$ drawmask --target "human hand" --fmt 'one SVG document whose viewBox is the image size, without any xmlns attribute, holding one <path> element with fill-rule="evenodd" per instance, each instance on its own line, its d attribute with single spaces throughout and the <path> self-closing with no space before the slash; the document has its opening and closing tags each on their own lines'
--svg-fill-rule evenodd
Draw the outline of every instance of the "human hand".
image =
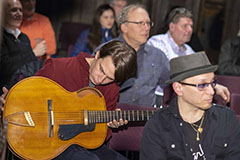
<svg viewBox="0 0 240 160">
<path fill-rule="evenodd" d="M 125 125 L 129 122 L 126 120 L 122 120 L 124 119 L 120 118 L 119 121 L 115 120 L 111 121 L 112 122 L 107 123 L 107 126 L 111 128 L 117 128 L 121 126 Z M 115 110 L 120 111 L 119 107 L 118 109 Z"/>
<path fill-rule="evenodd" d="M 45 40 L 41 40 L 43 41 L 38 42 L 36 46 L 33 50 L 34 53 L 36 57 L 38 57 L 42 56 L 46 54 L 46 50 L 47 48 Z"/>
<path fill-rule="evenodd" d="M 217 84 L 215 87 L 216 94 L 220 96 L 228 103 L 230 100 L 230 92 L 227 87 L 223 86 L 224 85 Z"/>
<path fill-rule="evenodd" d="M 6 101 L 6 96 L 8 92 L 8 89 L 5 87 L 2 88 L 3 93 L 0 97 L 0 112 L 3 112 L 4 108 L 4 105 Z M 0 119 L 1 117 L 2 113 L 1 115 L 0 113 Z"/>
</svg>

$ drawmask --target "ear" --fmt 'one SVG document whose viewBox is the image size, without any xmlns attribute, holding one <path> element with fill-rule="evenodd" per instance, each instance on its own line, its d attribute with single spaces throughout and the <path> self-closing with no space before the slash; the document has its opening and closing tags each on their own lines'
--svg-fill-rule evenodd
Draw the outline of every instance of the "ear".
<svg viewBox="0 0 240 160">
<path fill-rule="evenodd" d="M 175 24 L 171 22 L 169 25 L 169 30 L 172 31 L 174 29 L 175 25 Z"/>
<path fill-rule="evenodd" d="M 95 59 L 98 59 L 100 55 L 100 51 L 98 50 L 95 55 Z"/>
<path fill-rule="evenodd" d="M 182 84 L 178 83 L 179 82 L 174 82 L 172 85 L 174 91 L 178 96 L 182 96 Z"/>
<path fill-rule="evenodd" d="M 128 29 L 128 25 L 127 27 L 126 23 L 123 24 L 122 23 L 120 27 L 122 32 L 125 33 L 126 33 Z"/>
</svg>

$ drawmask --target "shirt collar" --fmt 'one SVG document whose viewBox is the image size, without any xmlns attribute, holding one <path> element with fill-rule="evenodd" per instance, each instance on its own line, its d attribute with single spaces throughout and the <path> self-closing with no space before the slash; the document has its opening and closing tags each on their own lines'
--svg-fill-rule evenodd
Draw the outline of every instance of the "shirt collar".
<svg viewBox="0 0 240 160">
<path fill-rule="evenodd" d="M 171 35 L 169 31 L 167 33 L 168 39 L 169 37 L 170 44 L 176 53 L 184 51 L 185 52 L 187 48 L 186 47 L 184 44 L 180 46 L 176 44 Z"/>
<path fill-rule="evenodd" d="M 180 118 L 182 119 L 180 115 L 180 114 L 177 101 L 177 96 L 175 97 L 171 100 L 169 105 L 170 107 L 168 111 L 168 113 L 173 115 L 175 118 L 180 119 Z M 207 115 L 211 116 L 215 114 L 214 111 L 213 106 L 216 104 L 212 104 L 212 106 L 208 109 L 205 111 L 205 115 Z"/>
<path fill-rule="evenodd" d="M 127 43 L 123 37 L 121 33 L 118 38 L 118 40 L 125 42 L 127 45 Z M 138 50 L 137 52 L 138 54 L 140 50 L 144 49 L 146 43 L 145 43 L 141 45 Z M 147 52 L 146 51 L 146 53 L 147 53 Z"/>
<path fill-rule="evenodd" d="M 18 36 L 22 33 L 21 32 L 17 27 L 15 30 L 7 28 L 5 28 L 6 32 L 12 34 L 17 40 Z"/>
</svg>

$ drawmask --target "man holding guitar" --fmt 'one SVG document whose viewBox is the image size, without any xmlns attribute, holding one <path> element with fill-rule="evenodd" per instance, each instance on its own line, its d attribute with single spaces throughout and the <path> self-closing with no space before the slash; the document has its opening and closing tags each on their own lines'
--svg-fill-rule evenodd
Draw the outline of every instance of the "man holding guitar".
<svg viewBox="0 0 240 160">
<path fill-rule="evenodd" d="M 136 53 L 134 49 L 124 43 L 117 41 L 113 41 L 108 43 L 102 47 L 96 53 L 95 57 L 92 57 L 87 54 L 83 52 L 76 57 L 70 58 L 66 58 L 52 59 L 48 60 L 40 71 L 35 75 L 39 76 L 43 76 L 51 79 L 55 81 L 69 91 L 73 92 L 78 90 L 84 87 L 89 86 L 97 88 L 104 96 L 106 102 L 107 110 L 114 110 L 115 108 L 119 93 L 119 87 L 117 83 L 122 83 L 127 79 L 135 75 L 137 68 Z M 119 155 L 115 152 L 108 149 L 106 145 L 104 145 L 99 148 L 94 150 L 88 151 L 79 146 L 73 145 L 70 147 L 59 156 L 55 159 L 72 159 L 87 159 L 91 160 L 98 159 L 126 159 Z M 122 119 L 118 122 L 115 120 L 112 122 L 108 123 L 108 126 L 112 128 L 116 128 L 125 123 Z"/>
<path fill-rule="evenodd" d="M 99 96 L 104 95 L 107 110 L 115 110 L 116 103 L 119 95 L 119 84 L 131 77 L 136 75 L 137 67 L 137 56 L 135 50 L 125 43 L 118 41 L 112 41 L 107 43 L 100 48 L 93 57 L 86 53 L 82 52 L 78 56 L 69 58 L 62 58 L 48 59 L 41 70 L 36 73 L 36 78 L 32 78 L 33 80 L 40 76 L 53 80 L 69 92 L 76 92 L 87 87 L 94 87 L 100 91 Z M 69 147 L 62 153 L 57 150 L 55 155 L 50 156 L 46 159 L 53 158 L 61 160 L 77 160 L 81 159 L 98 160 L 123 160 L 127 159 L 120 154 L 110 149 L 104 144 L 96 149 L 88 150 L 71 142 L 72 139 L 68 139 L 72 145 Z M 10 123 L 13 114 L 9 114 L 8 105 L 12 94 L 20 85 L 16 84 L 9 92 L 5 103 L 6 107 L 4 113 Z M 127 121 L 116 117 L 116 120 L 114 119 L 106 125 L 111 128 L 116 128 L 127 123 Z M 66 140 L 58 140 L 63 137 L 59 134 L 61 127 L 57 130 L 53 129 L 53 137 L 49 136 L 49 146 L 53 145 L 52 139 L 56 138 L 57 143 L 61 143 Z M 94 139 L 107 134 L 99 135 L 93 135 L 91 140 L 86 140 L 88 136 L 95 132 L 91 130 L 82 134 L 83 136 L 82 140 L 90 143 Z M 38 93 L 42 91 L 39 90 L 33 98 L 31 93 L 24 101 L 31 101 L 35 97 L 39 97 L 35 100 L 38 101 L 36 105 L 28 109 L 30 109 L 37 106 L 41 102 L 41 98 L 46 95 L 39 96 Z M 67 112 L 60 115 L 59 116 L 55 113 L 54 124 L 54 129 L 58 121 L 60 116 L 64 116 L 68 114 Z M 77 125 L 67 125 L 73 128 L 62 130 L 64 132 L 74 132 Z M 31 114 L 29 119 L 33 118 L 33 122 L 37 122 L 34 118 L 35 111 L 29 114 Z M 52 82 L 46 85 L 44 84 L 46 80 L 45 80 L 37 86 L 50 86 Z M 78 97 L 74 97 L 69 101 L 76 101 L 81 98 L 79 94 Z M 53 109 L 55 106 L 55 111 L 56 112 L 57 100 L 53 100 Z M 111 134 L 108 129 L 107 139 L 105 135 L 104 139 L 108 140 Z M 66 107 L 72 108 L 72 105 L 67 105 L 61 109 L 66 110 Z M 32 158 L 23 157 L 26 159 L 43 159 L 38 157 Z M 12 139 L 19 137 L 16 132 Z M 77 114 L 73 112 L 69 120 Z M 89 101 L 102 101 L 97 99 L 93 99 Z M 27 143 L 31 136 L 25 141 L 23 145 Z M 37 128 L 37 124 L 33 124 L 33 128 Z M 87 106 L 86 106 L 87 111 L 92 109 Z M 28 81 L 22 80 L 20 84 Z M 8 132 L 8 139 L 11 139 L 9 133 Z M 46 94 L 50 90 L 46 89 Z M 87 123 L 91 123 L 90 118 Z M 43 150 L 48 150 L 46 146 Z M 27 84 L 22 86 L 31 86 Z M 20 130 L 28 129 L 26 127 Z M 35 140 L 40 143 L 43 143 L 38 140 Z M 41 124 L 42 119 L 38 122 Z M 14 127 L 19 124 L 15 123 Z M 19 96 L 23 96 L 22 92 Z M 20 114 L 20 111 L 15 111 Z M 95 119 L 100 122 L 100 119 Z M 96 124 L 96 129 L 99 128 Z M 72 102 L 65 102 L 69 104 Z M 35 147 L 39 144 L 37 142 Z M 93 146 L 97 146 L 94 143 Z M 42 112 L 41 110 L 38 115 Z M 103 130 L 106 128 L 105 125 Z M 41 132 L 42 129 L 38 130 Z M 25 152 L 26 149 L 22 151 Z M 73 136 L 77 137 L 78 135 Z M 64 125 L 60 125 L 64 127 Z"/>
</svg>

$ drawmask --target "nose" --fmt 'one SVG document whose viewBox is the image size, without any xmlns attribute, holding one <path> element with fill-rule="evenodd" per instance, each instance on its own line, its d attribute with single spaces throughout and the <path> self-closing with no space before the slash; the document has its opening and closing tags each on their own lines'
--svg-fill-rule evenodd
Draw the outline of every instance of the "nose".
<svg viewBox="0 0 240 160">
<path fill-rule="evenodd" d="M 143 22 L 143 26 L 144 30 L 150 30 L 150 25 L 149 24 L 145 22 L 144 24 Z"/>
<path fill-rule="evenodd" d="M 22 10 L 21 9 L 17 9 L 17 13 L 16 11 L 17 15 L 22 15 Z"/>
<path fill-rule="evenodd" d="M 207 90 L 206 90 L 209 95 L 214 95 L 215 91 L 214 92 L 214 87 L 213 86 L 209 84 L 207 88 Z"/>
<path fill-rule="evenodd" d="M 189 25 L 187 29 L 188 32 L 192 32 L 193 31 L 193 27 Z"/>
</svg>

